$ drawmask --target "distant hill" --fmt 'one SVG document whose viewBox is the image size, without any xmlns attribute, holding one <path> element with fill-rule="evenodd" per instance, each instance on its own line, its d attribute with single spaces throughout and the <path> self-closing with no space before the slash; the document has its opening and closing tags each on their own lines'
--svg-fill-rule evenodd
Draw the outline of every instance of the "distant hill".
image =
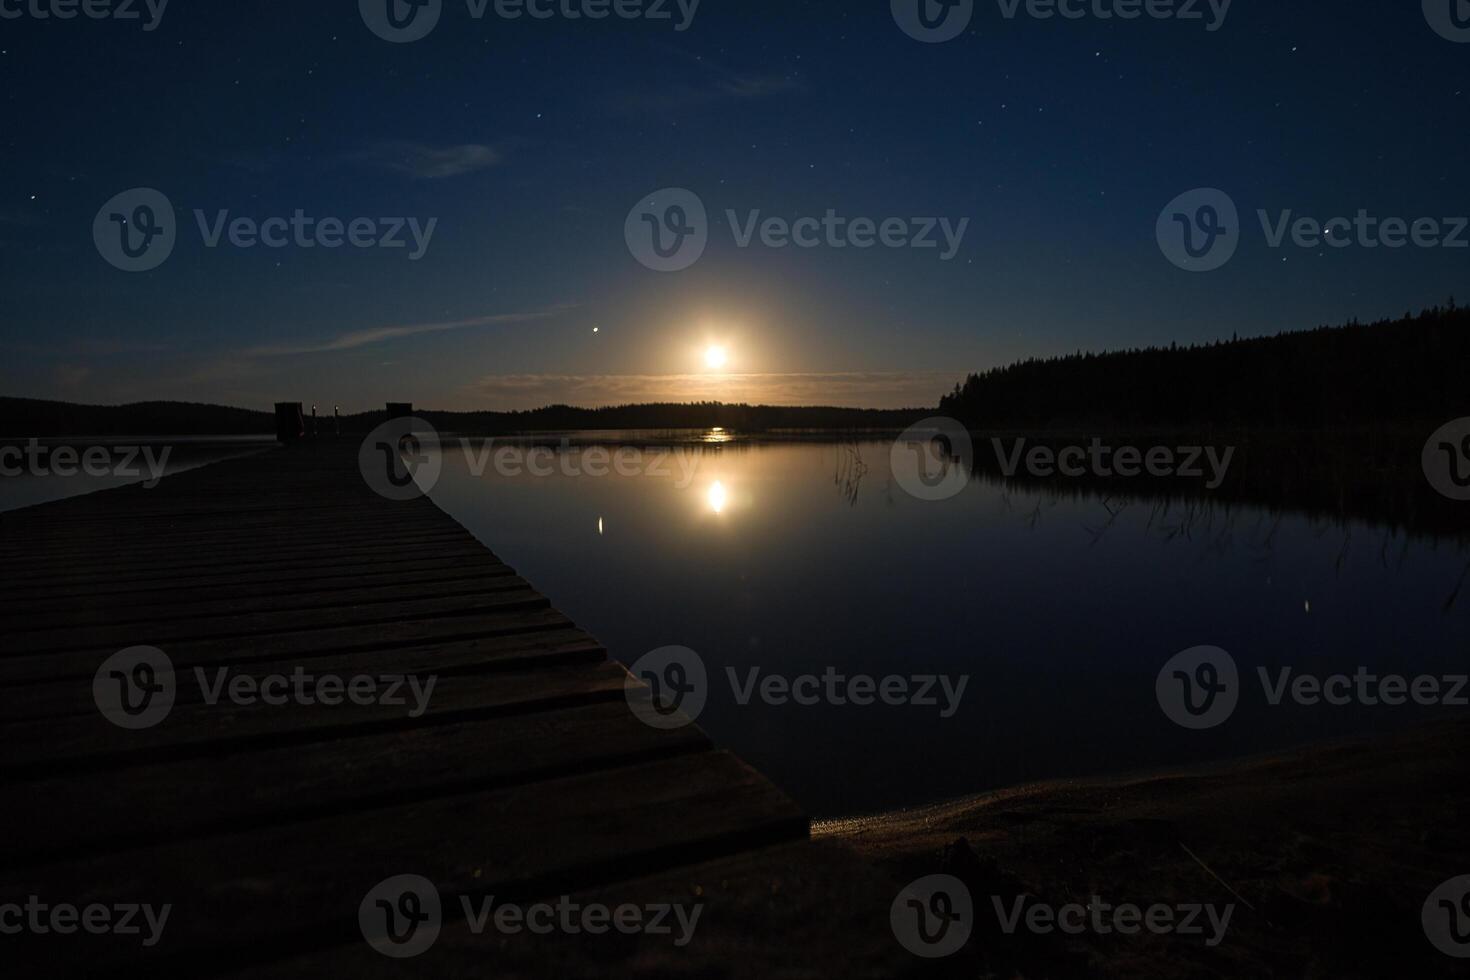
<svg viewBox="0 0 1470 980">
<path fill-rule="evenodd" d="M 938 411 L 979 430 L 1009 427 L 1125 427 L 1196 426 L 1275 428 L 1339 428 L 1442 421 L 1470 413 L 1470 311 L 1451 303 L 1398 319 L 1182 347 L 1172 346 L 1026 360 L 970 376 L 941 399 Z M 517 412 L 446 412 L 419 405 L 417 413 L 445 432 L 484 434 L 589 429 L 686 429 L 718 426 L 747 433 L 781 430 L 899 430 L 935 412 L 927 408 L 888 410 L 809 406 L 771 406 L 704 402 L 625 405 L 591 409 L 557 405 Z M 214 405 L 160 401 L 106 407 L 0 396 L 0 438 L 90 435 L 238 435 L 275 433 L 272 413 Z M 344 433 L 367 432 L 386 416 L 382 410 L 342 417 Z"/>
<path fill-rule="evenodd" d="M 676 429 L 720 426 L 745 433 L 783 429 L 901 429 L 931 413 L 933 409 L 879 410 L 826 407 L 755 406 L 712 402 L 685 404 L 647 404 L 588 409 L 560 405 L 519 412 L 444 412 L 421 406 L 416 413 L 444 432 L 491 434 L 579 429 Z M 0 438 L 141 435 L 225 435 L 274 434 L 275 424 L 272 413 L 213 405 L 177 402 L 148 402 L 117 406 L 93 406 L 54 401 L 0 397 Z M 343 416 L 341 426 L 344 433 L 367 432 L 385 418 L 385 410 Z M 321 421 L 324 431 L 330 431 L 330 416 Z"/>
<path fill-rule="evenodd" d="M 215 405 L 165 401 L 145 402 L 116 406 L 81 405 L 65 402 L 7 397 L 0 397 L 0 438 L 21 438 L 77 435 L 100 436 L 144 435 L 242 435 L 275 433 L 273 416 L 268 413 Z"/>
<path fill-rule="evenodd" d="M 934 412 L 932 408 L 888 410 L 811 406 L 772 406 L 702 402 L 685 404 L 657 403 L 616 406 L 592 409 L 556 405 L 522 412 L 478 412 L 458 413 L 424 410 L 416 413 L 444 431 L 496 433 L 589 429 L 678 429 L 720 427 L 746 433 L 777 430 L 858 429 L 875 430 L 902 429 Z"/>
<path fill-rule="evenodd" d="M 976 429 L 1007 427 L 1208 425 L 1230 427 L 1331 428 L 1411 422 L 1441 423 L 1456 415 L 1470 415 L 1470 311 L 1451 302 L 1404 318 L 1185 347 L 1151 348 L 1027 360 L 970 376 L 941 401 L 940 411 Z"/>
</svg>

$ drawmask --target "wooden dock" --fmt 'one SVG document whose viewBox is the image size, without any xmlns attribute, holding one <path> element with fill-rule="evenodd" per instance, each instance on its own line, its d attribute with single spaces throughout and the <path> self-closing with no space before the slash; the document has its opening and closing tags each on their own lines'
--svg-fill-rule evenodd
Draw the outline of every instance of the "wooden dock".
<svg viewBox="0 0 1470 980">
<path fill-rule="evenodd" d="M 685 870 L 753 860 L 808 836 L 806 816 L 772 784 L 692 727 L 662 731 L 637 720 L 625 697 L 626 669 L 428 498 L 393 503 L 372 492 L 357 469 L 357 439 L 308 441 L 171 475 L 154 486 L 109 490 L 0 515 L 0 681 L 5 701 L 0 756 L 9 833 L 0 838 L 0 902 L 173 906 L 160 942 L 145 949 L 136 935 L 0 935 L 5 963 L 23 975 L 97 975 L 163 967 L 182 976 L 225 972 L 329 975 L 401 966 L 364 942 L 357 912 L 369 890 L 391 875 L 416 874 L 432 880 L 443 900 L 446 936 L 454 932 L 461 895 L 525 901 L 567 893 L 613 895 L 625 881 L 691 881 Z M 414 718 L 401 705 L 205 704 L 195 670 L 230 677 L 400 675 L 437 678 L 426 711 Z M 139 644 L 166 652 L 177 678 L 176 700 L 161 723 L 132 731 L 116 725 L 98 709 L 93 681 L 104 659 Z M 457 968 L 422 957 L 425 975 L 489 975 L 494 938 L 459 936 Z"/>
</svg>

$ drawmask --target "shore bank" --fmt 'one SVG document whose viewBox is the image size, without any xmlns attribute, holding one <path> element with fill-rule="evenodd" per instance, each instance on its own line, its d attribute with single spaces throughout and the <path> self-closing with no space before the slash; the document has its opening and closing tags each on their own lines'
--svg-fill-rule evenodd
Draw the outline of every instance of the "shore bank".
<svg viewBox="0 0 1470 980">
<path fill-rule="evenodd" d="M 966 881 L 974 898 L 977 928 L 966 948 L 945 961 L 946 969 L 969 975 L 1167 977 L 1192 976 L 1435 976 L 1461 972 L 1465 965 L 1433 948 L 1421 926 L 1421 910 L 1431 891 L 1448 878 L 1470 872 L 1463 818 L 1470 806 L 1463 761 L 1470 746 L 1470 723 L 1436 723 L 1385 737 L 1337 741 L 1190 770 L 1029 785 L 927 807 L 815 825 L 817 843 L 848 848 L 900 885 L 926 874 L 950 873 Z M 1031 933 L 1023 927 L 1008 935 L 1001 929 L 991 896 L 1000 896 L 1008 912 L 1021 895 L 1054 907 L 1098 897 L 1107 903 L 1235 905 L 1225 936 L 1211 949 L 1201 936 Z"/>
<path fill-rule="evenodd" d="M 489 955 L 503 977 L 569 976 L 750 977 L 1178 978 L 1237 977 L 1351 978 L 1464 976 L 1464 962 L 1434 949 L 1420 924 L 1424 902 L 1440 882 L 1470 871 L 1462 819 L 1470 806 L 1461 759 L 1470 747 L 1470 723 L 1442 723 L 1379 738 L 1331 742 L 1194 769 L 1031 784 L 926 807 L 813 825 L 813 841 L 768 848 L 573 896 L 582 902 L 695 902 L 703 908 L 696 935 L 682 948 L 655 937 L 473 936 L 461 924 L 447 925 L 428 964 L 436 977 L 481 977 Z M 1110 905 L 1233 906 L 1222 938 L 1213 946 L 1207 917 L 1201 934 L 1062 934 L 1000 929 L 992 895 L 1010 916 L 1014 904 L 1085 905 L 1095 896 Z M 889 909 L 902 889 L 917 878 L 943 872 L 965 880 L 974 900 L 975 928 L 961 950 L 943 959 L 920 959 L 895 939 Z M 362 947 L 350 962 L 358 976 L 391 978 L 401 966 Z M 325 960 L 304 957 L 267 976 L 318 977 Z"/>
</svg>

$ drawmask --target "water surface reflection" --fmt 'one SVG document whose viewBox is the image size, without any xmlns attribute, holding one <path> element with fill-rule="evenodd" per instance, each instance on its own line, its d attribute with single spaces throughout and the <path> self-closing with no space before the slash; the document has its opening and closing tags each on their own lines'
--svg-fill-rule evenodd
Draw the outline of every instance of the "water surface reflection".
<svg viewBox="0 0 1470 980">
<path fill-rule="evenodd" d="M 714 738 L 768 773 L 816 815 L 851 813 L 931 800 L 1029 780 L 1195 762 L 1340 734 L 1372 731 L 1423 717 L 1429 708 L 1269 707 L 1250 697 L 1220 729 L 1188 733 L 1166 721 L 1155 700 L 1154 678 L 1166 659 L 1188 647 L 1209 643 L 1229 650 L 1249 677 L 1260 667 L 1320 672 L 1465 673 L 1470 640 L 1463 588 L 1470 556 L 1463 544 L 1376 526 L 1208 500 L 1154 500 L 975 479 L 954 499 L 927 503 L 906 495 L 889 475 L 887 442 L 761 444 L 740 440 L 699 449 L 688 481 L 671 465 L 666 476 L 533 476 L 471 475 L 451 442 L 435 499 L 627 663 L 655 647 L 679 643 L 702 654 L 715 684 L 700 722 Z M 737 704 L 726 671 L 821 675 L 829 666 L 850 674 L 971 674 L 962 706 L 951 718 L 925 707 Z"/>
</svg>

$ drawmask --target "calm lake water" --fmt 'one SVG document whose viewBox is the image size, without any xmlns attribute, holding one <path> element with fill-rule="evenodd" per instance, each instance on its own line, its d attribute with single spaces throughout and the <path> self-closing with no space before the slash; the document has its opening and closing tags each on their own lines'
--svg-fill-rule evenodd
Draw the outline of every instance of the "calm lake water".
<svg viewBox="0 0 1470 980">
<path fill-rule="evenodd" d="M 0 512 L 120 486 L 151 480 L 158 476 L 180 472 L 237 455 L 260 451 L 277 446 L 274 436 L 238 436 L 174 437 L 162 436 L 49 439 L 37 440 L 37 466 L 27 462 L 27 457 L 8 454 L 3 464 L 8 472 L 0 474 Z M 59 446 L 106 451 L 105 462 L 96 467 L 110 470 L 106 475 L 90 475 L 78 459 L 66 458 L 57 461 L 52 455 Z M 0 442 L 28 453 L 28 445 L 23 439 Z"/>
<path fill-rule="evenodd" d="M 576 450 L 560 450 L 550 476 L 508 475 L 492 463 L 473 475 L 483 445 L 445 442 L 443 473 L 431 496 L 626 664 L 659 646 L 680 645 L 698 651 L 708 668 L 711 694 L 698 722 L 714 739 L 765 772 L 816 816 L 851 814 L 942 799 L 1025 781 L 1195 762 L 1406 724 L 1447 708 L 1268 705 L 1255 668 L 1334 673 L 1464 674 L 1470 661 L 1470 591 L 1451 602 L 1470 564 L 1470 550 L 1449 542 L 1407 538 L 1376 528 L 1220 505 L 1186 516 L 1177 502 L 1166 514 L 1149 502 L 1031 492 L 975 480 L 951 500 L 923 502 L 905 493 L 890 474 L 889 443 L 731 445 L 679 451 L 663 475 L 567 475 L 582 465 Z M 725 670 L 734 667 L 743 684 L 753 666 L 766 674 L 969 675 L 959 709 L 944 719 L 938 706 L 738 704 Z M 1243 680 L 1240 707 L 1217 729 L 1188 731 L 1166 719 L 1155 694 L 1155 678 L 1172 655 L 1200 644 L 1224 648 L 1236 659 Z"/>
<path fill-rule="evenodd" d="M 1457 708 L 1267 705 L 1255 668 L 1334 673 L 1464 674 L 1470 666 L 1470 551 L 1458 544 L 1235 505 L 1199 508 L 1019 489 L 976 479 L 950 500 L 922 502 L 906 493 L 890 475 L 889 442 L 724 443 L 673 450 L 654 474 L 569 475 L 565 470 L 606 469 L 575 449 L 548 450 L 538 465 L 548 476 L 501 472 L 479 443 L 446 439 L 434 499 L 626 664 L 667 644 L 696 650 L 709 670 L 709 698 L 698 723 L 717 741 L 768 774 L 817 817 L 838 816 L 938 800 L 1037 779 L 1101 774 L 1224 758 L 1333 736 L 1385 730 Z M 738 703 L 725 669 L 745 683 L 752 667 L 766 675 L 968 676 L 957 712 L 941 718 L 941 706 Z M 1166 719 L 1155 694 L 1156 677 L 1172 655 L 1202 644 L 1229 650 L 1243 677 L 1241 704 L 1227 721 L 1211 730 L 1187 731 Z M 21 477 L 0 481 L 0 510 L 129 481 Z M 170 459 L 169 471 L 263 447 L 257 440 L 182 445 Z"/>
</svg>

